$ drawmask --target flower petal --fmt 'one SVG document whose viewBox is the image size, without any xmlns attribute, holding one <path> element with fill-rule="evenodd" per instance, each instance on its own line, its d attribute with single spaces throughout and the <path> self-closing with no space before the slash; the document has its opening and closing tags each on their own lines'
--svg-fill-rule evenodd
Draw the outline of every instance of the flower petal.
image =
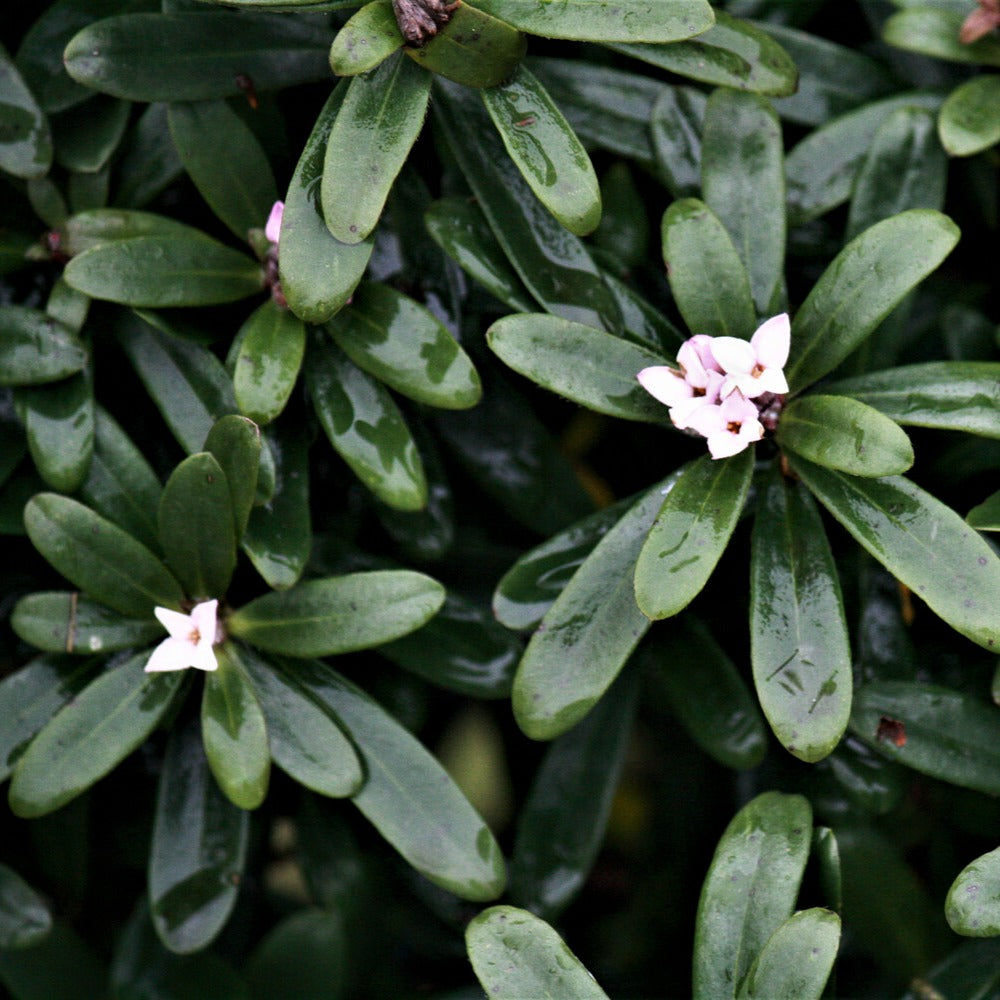
<svg viewBox="0 0 1000 1000">
<path fill-rule="evenodd" d="M 757 361 L 756 354 L 750 343 L 744 340 L 733 337 L 717 337 L 713 339 L 711 347 L 714 358 L 724 373 L 728 375 L 749 374 L 755 366 Z"/>
<path fill-rule="evenodd" d="M 218 600 L 198 603 L 192 610 L 190 616 L 191 624 L 203 641 L 207 641 L 210 645 L 215 642 Z"/>
<path fill-rule="evenodd" d="M 706 437 L 725 431 L 726 421 L 723 416 L 721 406 L 707 404 L 698 408 L 688 416 L 687 426 Z"/>
<path fill-rule="evenodd" d="M 740 435 L 724 430 L 708 437 L 708 447 L 713 460 L 732 456 L 744 450 L 749 445 L 751 441 L 741 439 Z"/>
<path fill-rule="evenodd" d="M 640 371 L 637 376 L 638 381 L 655 399 L 668 406 L 672 407 L 693 396 L 693 390 L 677 372 L 668 366 L 651 366 Z"/>
<path fill-rule="evenodd" d="M 766 392 L 782 395 L 789 391 L 788 383 L 781 368 L 766 368 L 755 380 L 757 384 L 757 390 L 754 395 L 759 396 Z"/>
<path fill-rule="evenodd" d="M 215 671 L 219 665 L 213 647 L 212 642 L 208 642 L 200 642 L 190 650 L 189 663 L 190 666 L 204 671 Z"/>
<path fill-rule="evenodd" d="M 781 369 L 787 361 L 790 347 L 790 321 L 787 313 L 782 313 L 765 321 L 753 334 L 750 343 L 756 355 L 757 361 L 764 367 Z"/>
<path fill-rule="evenodd" d="M 144 668 L 145 672 L 164 672 L 184 669 L 191 665 L 191 660 L 194 649 L 193 643 L 177 638 L 169 637 L 161 642 L 153 651 Z"/>
<path fill-rule="evenodd" d="M 193 628 L 193 623 L 190 616 L 162 607 L 154 607 L 154 615 L 167 630 L 171 637 L 178 640 L 187 640 Z"/>
<path fill-rule="evenodd" d="M 282 201 L 276 201 L 273 205 L 268 218 L 265 228 L 265 235 L 269 242 L 276 244 L 279 242 L 280 229 L 282 221 L 284 205 Z"/>
</svg>

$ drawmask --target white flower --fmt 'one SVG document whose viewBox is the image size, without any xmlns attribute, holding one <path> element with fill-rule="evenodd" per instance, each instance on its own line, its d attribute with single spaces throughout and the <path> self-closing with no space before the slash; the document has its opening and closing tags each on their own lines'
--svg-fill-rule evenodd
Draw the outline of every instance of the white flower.
<svg viewBox="0 0 1000 1000">
<path fill-rule="evenodd" d="M 145 672 L 156 672 L 178 670 L 190 667 L 208 671 L 216 671 L 218 664 L 213 648 L 216 639 L 217 621 L 217 599 L 195 605 L 189 616 L 161 607 L 154 608 L 154 614 L 169 633 L 169 637 L 163 640 L 152 653 L 145 667 Z"/>
<path fill-rule="evenodd" d="M 783 372 L 790 348 L 790 326 L 788 314 L 783 313 L 765 321 L 755 332 L 749 342 L 733 337 L 716 337 L 711 340 L 711 353 L 725 375 L 719 394 L 724 398 L 737 389 L 749 400 L 768 392 L 779 394 L 788 393 L 788 385 Z"/>
<path fill-rule="evenodd" d="M 747 399 L 737 390 L 722 400 L 721 404 L 702 407 L 692 415 L 691 427 L 707 438 L 708 447 L 713 459 L 728 457 L 736 454 L 763 437 L 764 429 L 758 418 L 759 412 L 755 403 Z"/>
<path fill-rule="evenodd" d="M 671 420 L 679 429 L 689 428 L 691 415 L 702 406 L 718 402 L 723 375 L 716 364 L 711 352 L 711 336 L 697 335 L 684 342 L 677 354 L 680 371 L 667 366 L 651 366 L 640 371 L 637 376 L 640 383 L 652 396 L 669 407 Z"/>
<path fill-rule="evenodd" d="M 282 201 L 276 201 L 273 205 L 268 218 L 264 231 L 266 237 L 270 243 L 275 244 L 279 243 L 279 238 L 284 206 Z"/>
</svg>

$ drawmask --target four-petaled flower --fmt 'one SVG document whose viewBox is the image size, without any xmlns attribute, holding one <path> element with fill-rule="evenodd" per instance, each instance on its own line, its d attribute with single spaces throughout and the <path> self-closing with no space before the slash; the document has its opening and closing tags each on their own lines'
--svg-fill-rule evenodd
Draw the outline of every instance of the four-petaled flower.
<svg viewBox="0 0 1000 1000">
<path fill-rule="evenodd" d="M 282 201 L 276 201 L 272 207 L 264 230 L 266 238 L 270 243 L 275 244 L 279 243 L 279 238 L 284 206 Z"/>
<path fill-rule="evenodd" d="M 713 459 L 728 457 L 737 453 L 764 436 L 764 428 L 758 418 L 759 411 L 755 403 L 737 392 L 730 393 L 719 405 L 705 406 L 692 415 L 691 428 L 706 437 L 709 450 Z"/>
<path fill-rule="evenodd" d="M 790 342 L 790 326 L 788 314 L 783 313 L 768 320 L 757 329 L 749 342 L 735 337 L 717 337 L 712 339 L 711 348 L 714 357 L 726 375 L 719 394 L 724 398 L 737 388 L 748 400 L 768 392 L 783 394 L 789 392 L 783 369 L 788 357 Z"/>
<path fill-rule="evenodd" d="M 217 622 L 217 599 L 196 604 L 188 615 L 160 607 L 154 608 L 154 614 L 169 633 L 169 637 L 163 640 L 152 653 L 145 667 L 146 672 L 155 672 L 178 670 L 190 667 L 208 671 L 215 671 L 218 665 L 213 646 L 216 640 Z"/>
</svg>

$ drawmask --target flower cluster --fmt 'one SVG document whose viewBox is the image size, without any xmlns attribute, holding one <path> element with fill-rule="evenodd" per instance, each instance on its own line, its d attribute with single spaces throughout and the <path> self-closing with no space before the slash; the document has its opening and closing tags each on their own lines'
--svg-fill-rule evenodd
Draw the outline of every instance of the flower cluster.
<svg viewBox="0 0 1000 1000">
<path fill-rule="evenodd" d="M 669 366 L 651 366 L 637 373 L 639 382 L 654 398 L 668 406 L 671 420 L 679 429 L 689 429 L 705 437 L 713 460 L 734 455 L 762 437 L 766 429 L 771 429 L 788 385 L 783 372 L 790 346 L 790 326 L 788 314 L 783 313 L 764 322 L 756 331 L 749 342 L 732 337 L 693 336 L 684 343 L 678 353 L 679 370 Z"/>
<path fill-rule="evenodd" d="M 161 607 L 156 607 L 153 613 L 170 634 L 152 653 L 145 667 L 145 672 L 157 672 L 177 670 L 193 667 L 208 671 L 216 671 L 218 664 L 213 648 L 217 639 L 217 599 L 196 604 L 188 615 Z"/>
</svg>

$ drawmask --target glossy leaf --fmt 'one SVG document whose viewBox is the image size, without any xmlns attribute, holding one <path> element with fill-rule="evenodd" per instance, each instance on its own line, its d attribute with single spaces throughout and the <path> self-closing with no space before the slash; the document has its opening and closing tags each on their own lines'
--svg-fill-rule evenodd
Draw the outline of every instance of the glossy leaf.
<svg viewBox="0 0 1000 1000">
<path fill-rule="evenodd" d="M 148 105 L 125 136 L 121 149 L 121 159 L 116 163 L 119 181 L 114 200 L 116 206 L 135 209 L 140 208 L 152 201 L 160 192 L 183 173 L 183 165 L 173 143 L 169 130 L 167 103 L 158 102 Z"/>
<path fill-rule="evenodd" d="M 640 609 L 652 620 L 667 618 L 681 611 L 704 587 L 735 528 L 748 492 L 753 469 L 753 450 L 749 448 L 732 457 L 718 460 L 703 456 L 686 467 L 664 501 L 638 556 L 635 567 L 635 597 Z"/>
<path fill-rule="evenodd" d="M 281 228 L 279 263 L 282 290 L 290 309 L 306 323 L 324 323 L 348 301 L 366 269 L 374 244 L 372 237 L 352 245 L 341 243 L 331 235 L 325 223 L 319 197 L 328 140 L 347 91 L 347 82 L 342 82 L 333 92 L 321 110 L 300 157 L 286 196 Z"/>
<path fill-rule="evenodd" d="M 733 336 L 745 338 L 756 328 L 756 317 L 748 275 L 735 246 L 722 223 L 705 204 L 693 197 L 673 202 L 664 214 L 661 228 L 663 256 L 675 301 L 689 329 L 700 334 Z"/>
<path fill-rule="evenodd" d="M 647 44 L 611 45 L 615 50 L 671 72 L 702 82 L 776 97 L 787 96 L 795 91 L 798 75 L 795 62 L 782 46 L 759 27 L 721 11 L 715 11 L 715 24 L 692 39 L 682 40 L 668 46 Z"/>
<path fill-rule="evenodd" d="M 49 1000 L 102 1000 L 108 995 L 107 973 L 102 961 L 84 940 L 73 931 L 68 923 L 56 922 L 48 936 L 31 948 L 0 952 L 0 980 L 15 998 L 45 997 Z"/>
<path fill-rule="evenodd" d="M 157 726 L 170 707 L 183 680 L 183 673 L 147 674 L 142 670 L 149 653 L 143 652 L 94 680 L 43 727 L 16 764 L 9 791 L 10 806 L 15 815 L 28 818 L 44 815 L 67 803 L 103 777 L 140 745 Z"/>
<path fill-rule="evenodd" d="M 43 898 L 7 864 L 0 864 L 0 947 L 7 949 L 30 947 L 45 939 L 52 929 L 52 915 Z"/>
<path fill-rule="evenodd" d="M 803 796 L 768 792 L 754 798 L 735 815 L 720 839 L 702 889 L 696 921 L 693 1000 L 720 1000 L 738 995 L 739 985 L 773 933 L 792 915 L 810 846 L 812 828 L 810 804 Z"/>
<path fill-rule="evenodd" d="M 974 937 L 995 937 L 1000 935 L 1000 911 L 996 902 L 1000 896 L 1000 849 L 996 849 L 977 858 L 961 871 L 949 890 L 945 904 L 945 912 L 949 925 L 958 933 Z"/>
<path fill-rule="evenodd" d="M 931 210 L 913 209 L 894 216 L 872 226 L 848 244 L 826 269 L 793 318 L 791 349 L 785 373 L 792 391 L 797 392 L 828 373 L 867 337 L 884 317 L 925 277 L 939 265 L 954 247 L 959 237 L 959 230 L 946 216 Z"/>
<path fill-rule="evenodd" d="M 520 1000 L 525 997 L 544 997 L 556 1000 L 607 1000 L 607 995 L 597 984 L 593 977 L 551 926 L 529 911 L 511 906 L 494 906 L 482 912 L 470 922 L 466 929 L 466 942 L 470 960 L 477 977 L 486 993 L 497 1000 Z"/>
<path fill-rule="evenodd" d="M 681 332 L 662 312 L 624 282 L 606 271 L 602 276 L 617 305 L 622 318 L 622 337 L 635 344 L 671 355 L 681 346 L 685 338 Z"/>
<path fill-rule="evenodd" d="M 51 134 L 48 121 L 6 50 L 0 46 L 0 169 L 17 177 L 25 178 L 45 176 L 51 165 L 53 152 Z"/>
<path fill-rule="evenodd" d="M 149 889 L 151 914 L 157 934 L 168 949 L 179 954 L 190 954 L 207 946 L 219 934 L 232 912 L 243 876 L 249 833 L 249 814 L 233 805 L 220 791 L 210 771 L 196 724 L 175 728 L 168 743 L 159 782 L 149 862 Z"/>
<path fill-rule="evenodd" d="M 50 652 L 92 655 L 145 645 L 163 637 L 163 628 L 154 618 L 130 619 L 74 592 L 35 592 L 20 599 L 11 613 L 11 626 L 19 637 L 40 649 Z"/>
<path fill-rule="evenodd" d="M 363 649 L 404 635 L 428 621 L 440 608 L 444 598 L 444 591 L 440 584 L 425 575 L 407 570 L 385 570 L 359 573 L 305 582 L 289 591 L 266 594 L 237 609 L 228 620 L 229 632 L 263 650 L 294 656 L 325 656 Z"/>
<path fill-rule="evenodd" d="M 505 876 L 503 857 L 490 831 L 441 766 L 419 742 L 375 702 L 327 666 L 314 660 L 294 664 L 315 698 L 327 706 L 341 722 L 359 752 L 366 775 L 365 783 L 352 801 L 406 861 L 430 881 L 465 900 L 478 901 L 493 899 L 503 891 Z"/>
<path fill-rule="evenodd" d="M 665 87 L 651 109 L 650 130 L 658 172 L 675 198 L 684 198 L 700 194 L 701 176 L 701 135 L 707 100 L 701 91 L 686 87 Z"/>
<path fill-rule="evenodd" d="M 487 341 L 492 350 L 510 367 L 544 387 L 598 412 L 633 420 L 660 422 L 667 418 L 666 409 L 637 382 L 636 375 L 645 367 L 668 363 L 663 356 L 592 327 L 558 317 L 542 314 L 520 314 L 506 317 L 494 323 L 487 332 Z"/>
<path fill-rule="evenodd" d="M 795 400 L 782 412 L 775 436 L 779 444 L 821 465 L 854 475 L 873 477 L 900 474 L 913 464 L 914 457 L 912 447 L 906 435 L 896 423 L 869 406 L 847 396 L 811 394 Z"/>
<path fill-rule="evenodd" d="M 329 58 L 331 71 L 338 76 L 352 76 L 372 69 L 403 45 L 404 40 L 395 18 L 391 4 L 382 0 L 376 0 L 366 4 L 350 17 L 337 34 L 330 49 Z"/>
<path fill-rule="evenodd" d="M 97 21 L 74 36 L 64 50 L 64 63 L 72 79 L 103 92 L 138 101 L 193 101 L 241 95 L 240 78 L 248 75 L 259 92 L 324 78 L 329 72 L 327 61 L 328 36 L 305 20 L 262 14 L 237 16 L 229 12 L 208 10 L 204 12 L 165 14 L 154 13 L 126 14 Z"/>
<path fill-rule="evenodd" d="M 480 0 L 478 6 L 526 33 L 547 37 L 599 42 L 620 41 L 655 42 L 674 42 L 699 34 L 712 26 L 714 19 L 713 12 L 706 0 L 620 0 L 614 5 L 607 5 L 589 0 L 568 0 L 557 7 L 541 6 L 529 0 Z"/>
<path fill-rule="evenodd" d="M 224 100 L 192 102 L 172 101 L 167 112 L 171 138 L 185 168 L 204 200 L 240 241 L 246 241 L 250 229 L 263 227 L 272 205 L 278 196 L 273 174 L 264 150 L 252 131 Z M 225 155 L 219 155 L 219 149 L 225 150 Z"/>
<path fill-rule="evenodd" d="M 549 747 L 535 775 L 528 796 L 520 812 L 510 872 L 510 899 L 546 919 L 554 919 L 572 900 L 584 885 L 602 844 L 630 738 L 638 693 L 638 674 L 634 672 L 623 676 L 578 725 L 555 740 Z"/>
<path fill-rule="evenodd" d="M 995 531 L 1000 530 L 1000 490 L 970 510 L 966 518 L 967 523 L 978 530 L 986 530 Z"/>
<path fill-rule="evenodd" d="M 995 73 L 977 77 L 962 84 L 951 93 L 942 106 L 938 126 L 941 143 L 952 156 L 969 156 L 984 151 L 1000 142 L 1000 78 Z"/>
<path fill-rule="evenodd" d="M 88 352 L 85 345 L 73 330 L 40 310 L 18 305 L 2 305 L 0 312 L 0 385 L 30 385 L 47 383 L 62 379 L 82 370 L 88 359 Z"/>
<path fill-rule="evenodd" d="M 1000 66 L 1000 41 L 991 32 L 971 43 L 962 42 L 959 37 L 966 12 L 935 9 L 932 5 L 897 12 L 886 21 L 883 27 L 883 39 L 891 45 L 928 56 L 959 62 Z"/>
<path fill-rule="evenodd" d="M 76 213 L 68 218 L 62 230 L 64 241 L 63 248 L 71 257 L 104 243 L 147 236 L 177 237 L 210 239 L 207 235 L 195 228 L 165 216 L 150 212 L 116 208 L 100 208 Z"/>
<path fill-rule="evenodd" d="M 995 362 L 970 362 L 933 362 L 904 366 L 838 381 L 824 387 L 824 392 L 847 395 L 876 409 L 898 423 L 956 431 L 996 438 L 1000 436 L 1000 365 Z"/>
<path fill-rule="evenodd" d="M 129 102 L 99 94 L 53 118 L 52 123 L 56 162 L 67 170 L 94 173 L 106 167 L 122 139 L 128 124 L 131 107 Z"/>
<path fill-rule="evenodd" d="M 994 795 L 1000 787 L 997 768 L 1000 725 L 995 706 L 973 696 L 940 686 L 896 681 L 885 681 L 863 685 L 856 694 L 851 719 L 851 731 L 882 754 L 938 779 Z M 885 718 L 901 724 L 887 734 Z"/>
<path fill-rule="evenodd" d="M 32 542 L 45 559 L 64 576 L 91 597 L 124 614 L 138 618 L 150 616 L 154 605 L 178 609 L 184 596 L 180 586 L 164 565 L 144 546 L 115 525 L 76 501 L 56 494 L 42 493 L 32 498 L 25 508 L 25 525 Z"/>
<path fill-rule="evenodd" d="M 913 988 L 919 989 L 928 984 L 945 996 L 989 997 L 991 991 L 995 992 L 1000 982 L 1000 968 L 997 961 L 1000 950 L 1000 943 L 995 939 L 989 940 L 975 939 L 960 943 L 932 968 L 902 996 L 901 1000 L 922 1000 Z"/>
<path fill-rule="evenodd" d="M 589 157 L 575 134 L 544 88 L 529 70 L 521 65 L 510 79 L 501 84 L 482 91 L 482 98 L 508 153 L 535 194 L 556 219 L 572 232 L 582 236 L 591 232 L 600 221 L 601 201 L 598 181 Z"/>
<path fill-rule="evenodd" d="M 852 682 L 851 650 L 836 567 L 815 504 L 801 485 L 787 486 L 779 474 L 772 475 L 758 500 L 752 545 L 750 604 L 751 654 L 754 680 L 761 706 L 777 738 L 791 754 L 810 763 L 821 759 L 834 749 L 846 729 L 851 708 Z"/>
<path fill-rule="evenodd" d="M 850 477 L 794 457 L 791 461 L 794 470 L 836 519 L 854 536 L 858 543 L 959 632 L 988 649 L 999 648 L 1000 560 L 992 550 L 955 512 L 901 476 L 873 480 Z"/>
<path fill-rule="evenodd" d="M 512 701 L 515 717 L 522 730 L 532 739 L 551 739 L 570 729 L 590 711 L 611 684 L 650 625 L 648 620 L 637 608 L 629 574 L 662 501 L 663 491 L 672 489 L 677 477 L 672 477 L 642 495 L 594 547 L 548 611 L 530 641 L 515 676 Z"/>
<path fill-rule="evenodd" d="M 600 194 L 602 205 L 602 215 L 600 224 L 594 233 L 594 243 L 603 251 L 614 259 L 619 268 L 634 268 L 645 260 L 649 246 L 651 228 L 646 205 L 637 185 L 636 178 L 629 166 L 625 162 L 619 161 L 611 164 L 602 174 L 600 180 Z"/>
<path fill-rule="evenodd" d="M 360 286 L 351 303 L 327 324 L 326 328 L 337 344 L 357 365 L 398 391 L 420 402 L 448 409 L 463 409 L 474 405 L 480 399 L 481 383 L 469 357 L 445 327 L 423 306 L 387 285 L 367 283 Z"/>
<path fill-rule="evenodd" d="M 244 534 L 258 488 L 258 479 L 261 461 L 261 437 L 259 429 L 251 420 L 232 414 L 219 418 L 205 439 L 204 450 L 211 455 L 221 468 L 228 488 L 235 534 L 238 542 Z"/>
<path fill-rule="evenodd" d="M 234 655 L 230 646 L 224 645 L 216 650 L 218 665 L 217 670 L 206 673 L 201 709 L 202 738 L 209 767 L 221 790 L 232 803 L 242 809 L 256 809 L 263 801 L 267 792 L 270 770 L 270 754 L 265 716 L 238 654 Z"/>
</svg>

